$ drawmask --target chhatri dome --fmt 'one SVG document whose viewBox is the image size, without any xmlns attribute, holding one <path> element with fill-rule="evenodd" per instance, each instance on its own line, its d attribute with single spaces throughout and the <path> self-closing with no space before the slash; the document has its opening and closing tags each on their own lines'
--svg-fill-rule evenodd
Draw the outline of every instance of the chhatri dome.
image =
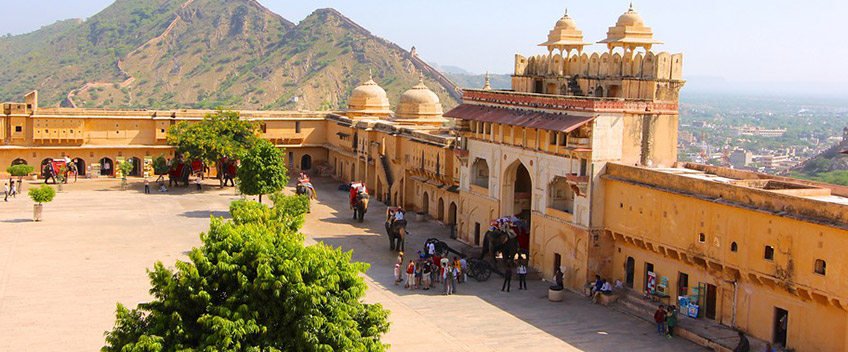
<svg viewBox="0 0 848 352">
<path fill-rule="evenodd" d="M 357 117 L 375 116 L 378 117 L 389 117 L 392 113 L 391 108 L 386 91 L 382 88 L 374 81 L 369 71 L 369 80 L 354 89 L 350 97 L 347 115 L 352 118 Z"/>
<path fill-rule="evenodd" d="M 643 18 L 634 9 L 631 2 L 629 10 L 619 17 L 614 27 L 609 27 L 607 38 L 599 42 L 607 45 L 610 51 L 618 47 L 622 47 L 625 51 L 632 50 L 641 47 L 646 50 L 650 50 L 653 44 L 662 44 L 662 42 L 653 39 L 653 34 L 651 28 L 645 26 Z"/>
<path fill-rule="evenodd" d="M 576 23 L 568 14 L 567 9 L 563 16 L 556 24 L 554 28 L 549 32 L 547 41 L 538 45 L 548 47 L 549 52 L 553 52 L 556 48 L 562 52 L 569 52 L 574 49 L 582 53 L 583 46 L 592 44 L 583 41 L 583 36 L 582 31 L 578 30 Z"/>
<path fill-rule="evenodd" d="M 439 97 L 424 84 L 423 79 L 423 73 L 419 77 L 419 83 L 402 94 L 397 109 L 394 120 L 399 123 L 409 123 L 421 125 L 435 125 L 440 126 L 448 121 L 443 116 L 443 111 Z"/>
</svg>

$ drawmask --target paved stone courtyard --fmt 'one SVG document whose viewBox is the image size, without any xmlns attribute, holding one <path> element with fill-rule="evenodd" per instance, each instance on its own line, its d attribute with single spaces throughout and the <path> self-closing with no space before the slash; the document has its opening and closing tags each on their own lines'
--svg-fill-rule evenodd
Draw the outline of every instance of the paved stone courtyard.
<svg viewBox="0 0 848 352">
<path fill-rule="evenodd" d="M 81 180 L 44 206 L 44 223 L 31 223 L 32 203 L 24 194 L 9 202 L 0 202 L 0 351 L 95 351 L 103 345 L 103 332 L 112 327 L 116 301 L 131 306 L 149 299 L 146 271 L 157 259 L 172 267 L 175 260 L 187 260 L 186 251 L 199 244 L 199 233 L 207 229 L 209 216 L 227 216 L 228 203 L 238 197 L 231 188 L 205 187 L 203 191 L 180 189 L 165 193 L 143 194 L 138 184 L 125 191 L 120 191 L 116 180 Z M 432 291 L 410 291 L 392 284 L 392 267 L 396 256 L 389 250 L 383 227 L 384 205 L 372 203 L 364 223 L 354 222 L 347 207 L 345 193 L 337 191 L 335 181 L 318 181 L 320 201 L 314 203 L 303 230 L 310 241 L 321 241 L 353 252 L 354 260 L 372 263 L 365 279 L 369 286 L 365 301 L 381 303 L 391 311 L 391 329 L 384 339 L 396 351 L 418 351 L 435 348 L 463 351 L 704 351 L 700 347 L 683 340 L 657 337 L 651 324 L 591 303 L 578 295 L 568 294 L 565 302 L 553 303 L 546 300 L 547 284 L 540 281 L 528 282 L 529 291 L 500 292 L 501 279 L 495 275 L 487 282 L 470 281 L 458 286 L 458 295 L 444 296 Z M 427 237 L 438 237 L 453 245 L 457 243 L 447 239 L 448 230 L 434 221 L 411 223 L 406 253 L 415 253 Z"/>
</svg>

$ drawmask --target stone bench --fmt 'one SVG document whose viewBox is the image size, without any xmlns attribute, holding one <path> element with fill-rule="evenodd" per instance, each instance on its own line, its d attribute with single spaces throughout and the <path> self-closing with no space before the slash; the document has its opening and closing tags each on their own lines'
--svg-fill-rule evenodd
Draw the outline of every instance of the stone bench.
<svg viewBox="0 0 848 352">
<path fill-rule="evenodd" d="M 599 303 L 605 306 L 609 306 L 609 304 L 614 303 L 621 297 L 617 294 L 612 294 L 606 295 L 608 294 L 601 294 L 599 297 Z"/>
</svg>

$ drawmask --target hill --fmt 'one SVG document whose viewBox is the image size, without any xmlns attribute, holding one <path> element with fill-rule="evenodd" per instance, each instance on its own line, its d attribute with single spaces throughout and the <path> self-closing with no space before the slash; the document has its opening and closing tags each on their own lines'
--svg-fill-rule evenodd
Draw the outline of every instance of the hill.
<svg viewBox="0 0 848 352">
<path fill-rule="evenodd" d="M 120 108 L 208 108 L 220 105 L 242 109 L 336 109 L 344 106 L 352 89 L 368 78 L 371 70 L 376 81 L 387 90 L 392 103 L 396 104 L 401 93 L 417 83 L 419 70 L 424 72 L 426 82 L 448 108 L 457 104 L 455 87 L 436 70 L 400 47 L 376 36 L 333 9 L 318 9 L 296 25 L 252 0 L 118 0 L 107 8 L 85 21 L 75 20 L 61 21 L 31 33 L 0 39 L 0 101 L 17 101 L 31 89 L 39 89 L 42 105 L 54 105 Z"/>
<path fill-rule="evenodd" d="M 448 77 L 460 87 L 474 89 L 479 89 L 483 87 L 485 82 L 485 75 L 464 73 L 449 72 L 444 74 Z M 494 89 L 503 89 L 507 90 L 512 89 L 511 74 L 489 74 L 490 78 L 490 86 Z"/>
<path fill-rule="evenodd" d="M 848 151 L 848 140 L 843 140 L 842 142 L 807 160 L 787 172 L 789 176 L 816 181 L 848 186 L 848 154 L 842 153 Z"/>
</svg>

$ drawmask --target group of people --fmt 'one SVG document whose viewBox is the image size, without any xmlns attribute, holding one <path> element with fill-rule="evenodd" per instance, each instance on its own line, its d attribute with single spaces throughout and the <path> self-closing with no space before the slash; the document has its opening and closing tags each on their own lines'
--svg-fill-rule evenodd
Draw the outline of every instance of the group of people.
<svg viewBox="0 0 848 352">
<path fill-rule="evenodd" d="M 467 263 L 465 259 L 454 256 L 452 261 L 443 253 L 438 253 L 433 242 L 427 242 L 423 252 L 419 250 L 417 259 L 411 259 L 404 267 L 404 252 L 399 253 L 394 268 L 395 286 L 404 281 L 404 273 L 406 282 L 403 287 L 413 290 L 421 289 L 428 290 L 436 288 L 436 284 L 441 284 L 444 295 L 456 294 L 457 284 L 465 282 L 466 278 L 465 272 L 467 268 Z"/>
<path fill-rule="evenodd" d="M 601 295 L 608 295 L 612 294 L 613 288 L 610 282 L 606 279 L 602 279 L 599 275 L 595 275 L 595 280 L 589 284 L 589 295 L 595 304 L 599 303 Z M 617 286 L 621 286 L 618 283 Z"/>
<path fill-rule="evenodd" d="M 522 220 L 514 216 L 510 217 L 505 217 L 496 219 L 491 221 L 489 231 L 501 231 L 508 234 L 511 239 L 517 235 L 515 231 L 516 228 L 524 226 L 524 224 Z"/>
<path fill-rule="evenodd" d="M 9 183 L 4 183 L 4 201 L 8 202 L 9 197 L 16 198 L 16 195 L 20 192 L 20 188 L 23 182 L 18 182 L 16 187 L 16 181 L 12 179 Z"/>
<path fill-rule="evenodd" d="M 654 315 L 654 319 L 657 326 L 658 335 L 662 336 L 664 335 L 669 338 L 673 338 L 674 328 L 677 324 L 677 316 L 678 310 L 676 306 L 672 305 L 664 306 L 660 305 Z"/>
<path fill-rule="evenodd" d="M 507 262 L 504 274 L 504 280 L 501 291 L 510 292 L 511 281 L 513 274 L 513 266 L 517 267 L 515 270 L 518 275 L 519 279 L 519 290 L 527 290 L 526 278 L 527 272 L 527 267 L 525 262 L 521 259 L 516 265 L 511 262 L 513 261 L 507 261 Z"/>
</svg>

